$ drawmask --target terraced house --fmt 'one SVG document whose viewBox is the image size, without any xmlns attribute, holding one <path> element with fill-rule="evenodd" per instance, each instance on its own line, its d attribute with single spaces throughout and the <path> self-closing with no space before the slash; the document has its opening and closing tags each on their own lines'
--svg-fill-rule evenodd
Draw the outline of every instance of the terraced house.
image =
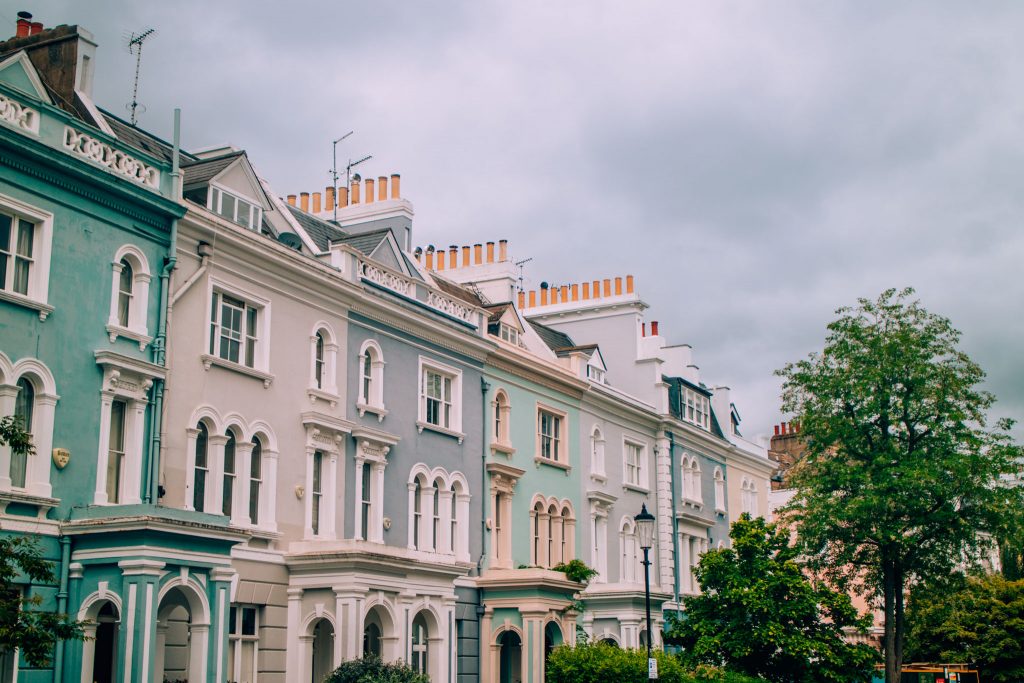
<svg viewBox="0 0 1024 683">
<path fill-rule="evenodd" d="M 108 114 L 90 100 L 96 44 L 80 27 L 44 28 L 23 17 L 16 36 L 0 46 L 0 409 L 24 420 L 37 450 L 29 457 L 0 450 L 0 534 L 34 534 L 57 569 L 56 584 L 23 586 L 46 606 L 89 620 L 88 641 L 59 644 L 49 669 L 29 669 L 15 652 L 0 653 L 0 681 L 317 683 L 342 662 L 369 654 L 407 662 L 436 681 L 543 682 L 546 652 L 582 637 L 633 647 L 659 643 L 664 616 L 697 588 L 691 571 L 702 552 L 727 542 L 728 523 L 742 512 L 763 512 L 771 467 L 763 449 L 740 436 L 739 413 L 725 388 L 703 384 L 688 346 L 667 346 L 630 276 L 524 293 L 506 240 L 443 248 L 413 248 L 413 210 L 396 175 L 354 179 L 346 186 L 281 198 L 242 148 L 187 150 Z M 654 633 L 645 627 L 642 555 L 633 519 L 644 504 L 658 516 L 658 531 L 651 553 Z M 575 559 L 597 571 L 586 586 L 557 569 Z"/>
</svg>

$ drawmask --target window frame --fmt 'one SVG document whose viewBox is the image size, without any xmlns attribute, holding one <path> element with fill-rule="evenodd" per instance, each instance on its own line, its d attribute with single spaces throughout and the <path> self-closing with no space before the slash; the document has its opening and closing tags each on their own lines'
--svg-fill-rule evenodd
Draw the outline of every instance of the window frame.
<svg viewBox="0 0 1024 683">
<path fill-rule="evenodd" d="M 111 288 L 110 309 L 106 327 L 110 343 L 114 343 L 118 337 L 123 337 L 139 344 L 140 351 L 145 349 L 154 339 L 148 332 L 149 287 L 151 280 L 151 274 L 147 258 L 142 250 L 133 244 L 124 244 L 117 250 L 111 263 Z M 125 263 L 131 270 L 131 287 L 125 320 L 121 319 L 121 299 L 124 294 L 122 286 Z"/>
<path fill-rule="evenodd" d="M 244 229 L 259 233 L 262 227 L 263 208 L 260 203 L 215 183 L 211 183 L 207 205 L 207 209 L 235 225 Z M 249 214 L 248 223 L 243 223 L 238 220 L 238 214 L 239 202 L 249 206 Z M 223 199 L 225 195 L 231 198 L 234 202 L 234 209 L 230 217 L 223 213 Z"/>
<path fill-rule="evenodd" d="M 629 489 L 645 492 L 649 491 L 649 468 L 646 443 L 623 436 L 623 487 Z M 629 476 L 630 464 L 628 454 L 632 451 L 636 453 L 636 481 L 631 481 Z"/>
<path fill-rule="evenodd" d="M 236 682 L 240 675 L 243 648 L 242 643 L 253 643 L 252 669 L 253 675 L 253 683 L 258 680 L 259 636 L 261 622 L 260 605 L 233 603 L 230 607 L 228 622 L 228 657 L 229 671 L 234 671 Z M 254 617 L 254 626 L 252 634 L 244 634 L 244 616 L 245 610 L 252 610 Z M 232 680 L 229 676 L 228 681 Z"/>
<path fill-rule="evenodd" d="M 372 339 L 367 339 L 361 344 L 357 360 L 357 366 L 356 407 L 361 418 L 368 412 L 377 415 L 378 421 L 382 421 L 387 414 L 384 398 L 384 377 L 385 363 L 382 349 L 377 341 Z"/>
<path fill-rule="evenodd" d="M 418 365 L 418 419 L 416 423 L 419 433 L 426 429 L 458 438 L 459 444 L 463 442 L 465 435 L 462 431 L 462 383 L 463 375 L 462 370 L 420 355 Z M 428 421 L 428 401 L 426 375 L 429 372 L 440 375 L 443 380 L 447 378 L 450 382 L 450 397 L 448 419 L 448 424 L 438 424 Z M 441 405 L 442 409 L 445 404 L 442 399 Z M 443 413 L 439 410 L 439 416 Z"/>
<path fill-rule="evenodd" d="M 270 300 L 211 276 L 207 290 L 204 329 L 202 361 L 207 371 L 213 365 L 229 369 L 264 380 L 264 386 L 268 388 L 274 377 L 269 371 L 271 336 L 271 304 Z M 243 303 L 239 349 L 239 359 L 244 362 L 246 333 L 248 317 L 247 311 L 250 307 L 256 311 L 255 337 L 253 355 L 253 364 L 249 365 L 220 356 L 220 333 L 222 326 L 221 312 L 225 295 Z"/>
<path fill-rule="evenodd" d="M 567 412 L 538 402 L 535 411 L 535 462 L 546 464 L 568 470 L 572 467 L 569 461 L 569 442 L 570 434 Z M 545 415 L 554 418 L 553 425 L 555 425 L 557 434 L 544 434 L 543 430 L 544 426 L 543 419 Z M 544 456 L 544 439 L 554 439 L 554 457 Z"/>
<path fill-rule="evenodd" d="M 41 321 L 45 321 L 55 308 L 48 303 L 49 275 L 50 270 L 54 214 L 28 204 L 8 195 L 0 194 L 0 213 L 13 219 L 7 249 L 2 258 L 11 260 L 9 264 L 5 261 L 4 282 L 0 284 L 0 299 L 19 305 L 36 310 Z M 32 244 L 32 253 L 25 294 L 15 292 L 13 288 L 17 247 L 17 237 L 20 232 L 19 220 L 23 220 L 34 225 Z"/>
</svg>

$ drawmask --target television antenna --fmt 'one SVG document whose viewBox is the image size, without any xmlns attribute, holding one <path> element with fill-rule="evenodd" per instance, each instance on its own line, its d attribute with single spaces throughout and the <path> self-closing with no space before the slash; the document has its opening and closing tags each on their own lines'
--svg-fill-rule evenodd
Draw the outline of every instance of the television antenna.
<svg viewBox="0 0 1024 683">
<path fill-rule="evenodd" d="M 335 223 L 337 220 L 337 201 L 338 179 L 337 158 L 336 151 L 338 143 L 353 135 L 354 131 L 353 130 L 334 140 L 332 144 L 332 155 L 333 163 L 330 171 L 335 197 L 333 204 L 333 216 Z"/>
<path fill-rule="evenodd" d="M 136 56 L 136 64 L 133 87 L 132 99 L 131 103 L 127 106 L 131 113 L 130 121 L 132 126 L 136 126 L 138 109 L 141 105 L 143 114 L 145 111 L 145 106 L 138 103 L 137 98 L 143 44 L 145 40 L 155 35 L 156 30 L 152 28 L 147 28 L 138 33 L 132 33 L 125 37 L 129 53 Z"/>
<path fill-rule="evenodd" d="M 524 277 L 524 265 L 529 262 L 533 260 L 533 257 L 530 257 L 523 260 L 515 262 L 514 266 L 519 268 L 519 276 L 518 278 L 519 288 L 518 288 L 520 292 L 524 291 L 523 289 Z"/>
</svg>

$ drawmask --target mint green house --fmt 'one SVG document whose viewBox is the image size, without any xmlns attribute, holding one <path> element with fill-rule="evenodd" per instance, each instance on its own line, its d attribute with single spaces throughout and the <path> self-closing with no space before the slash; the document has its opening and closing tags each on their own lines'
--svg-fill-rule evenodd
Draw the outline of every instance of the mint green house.
<svg viewBox="0 0 1024 683">
<path fill-rule="evenodd" d="M 96 46 L 88 32 L 69 25 L 31 33 L 19 19 L 18 36 L 0 44 L 0 414 L 19 416 L 32 435 L 36 453 L 22 457 L 0 448 L 0 534 L 28 534 L 39 540 L 58 577 L 55 585 L 24 585 L 24 593 L 43 597 L 44 606 L 90 620 L 88 641 L 59 644 L 48 668 L 34 669 L 15 652 L 0 652 L 0 681 L 139 682 L 223 680 L 231 576 L 230 547 L 240 539 L 224 517 L 160 507 L 159 459 L 168 294 L 177 219 L 183 215 L 173 147 L 98 109 L 90 100 Z"/>
</svg>

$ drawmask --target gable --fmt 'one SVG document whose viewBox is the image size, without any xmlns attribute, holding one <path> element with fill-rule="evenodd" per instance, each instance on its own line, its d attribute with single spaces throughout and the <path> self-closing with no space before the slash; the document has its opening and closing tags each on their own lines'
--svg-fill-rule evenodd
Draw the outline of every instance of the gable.
<svg viewBox="0 0 1024 683">
<path fill-rule="evenodd" d="M 0 82 L 52 104 L 52 101 L 37 73 L 24 51 L 20 51 L 0 63 Z"/>
<path fill-rule="evenodd" d="M 607 367 L 604 361 L 599 347 L 595 347 L 589 359 L 588 364 L 603 371 L 607 371 Z"/>
<path fill-rule="evenodd" d="M 500 323 L 508 326 L 516 330 L 521 333 L 524 331 L 524 327 L 521 322 L 513 306 L 509 305 L 504 311 L 499 320 Z"/>
<path fill-rule="evenodd" d="M 400 272 L 404 272 L 404 264 L 400 262 L 397 256 L 387 240 L 382 240 L 376 249 L 372 252 L 371 257 L 380 263 Z"/>
<path fill-rule="evenodd" d="M 210 180 L 214 183 L 239 196 L 260 205 L 265 211 L 270 209 L 260 183 L 251 169 L 244 155 L 243 155 Z"/>
</svg>

